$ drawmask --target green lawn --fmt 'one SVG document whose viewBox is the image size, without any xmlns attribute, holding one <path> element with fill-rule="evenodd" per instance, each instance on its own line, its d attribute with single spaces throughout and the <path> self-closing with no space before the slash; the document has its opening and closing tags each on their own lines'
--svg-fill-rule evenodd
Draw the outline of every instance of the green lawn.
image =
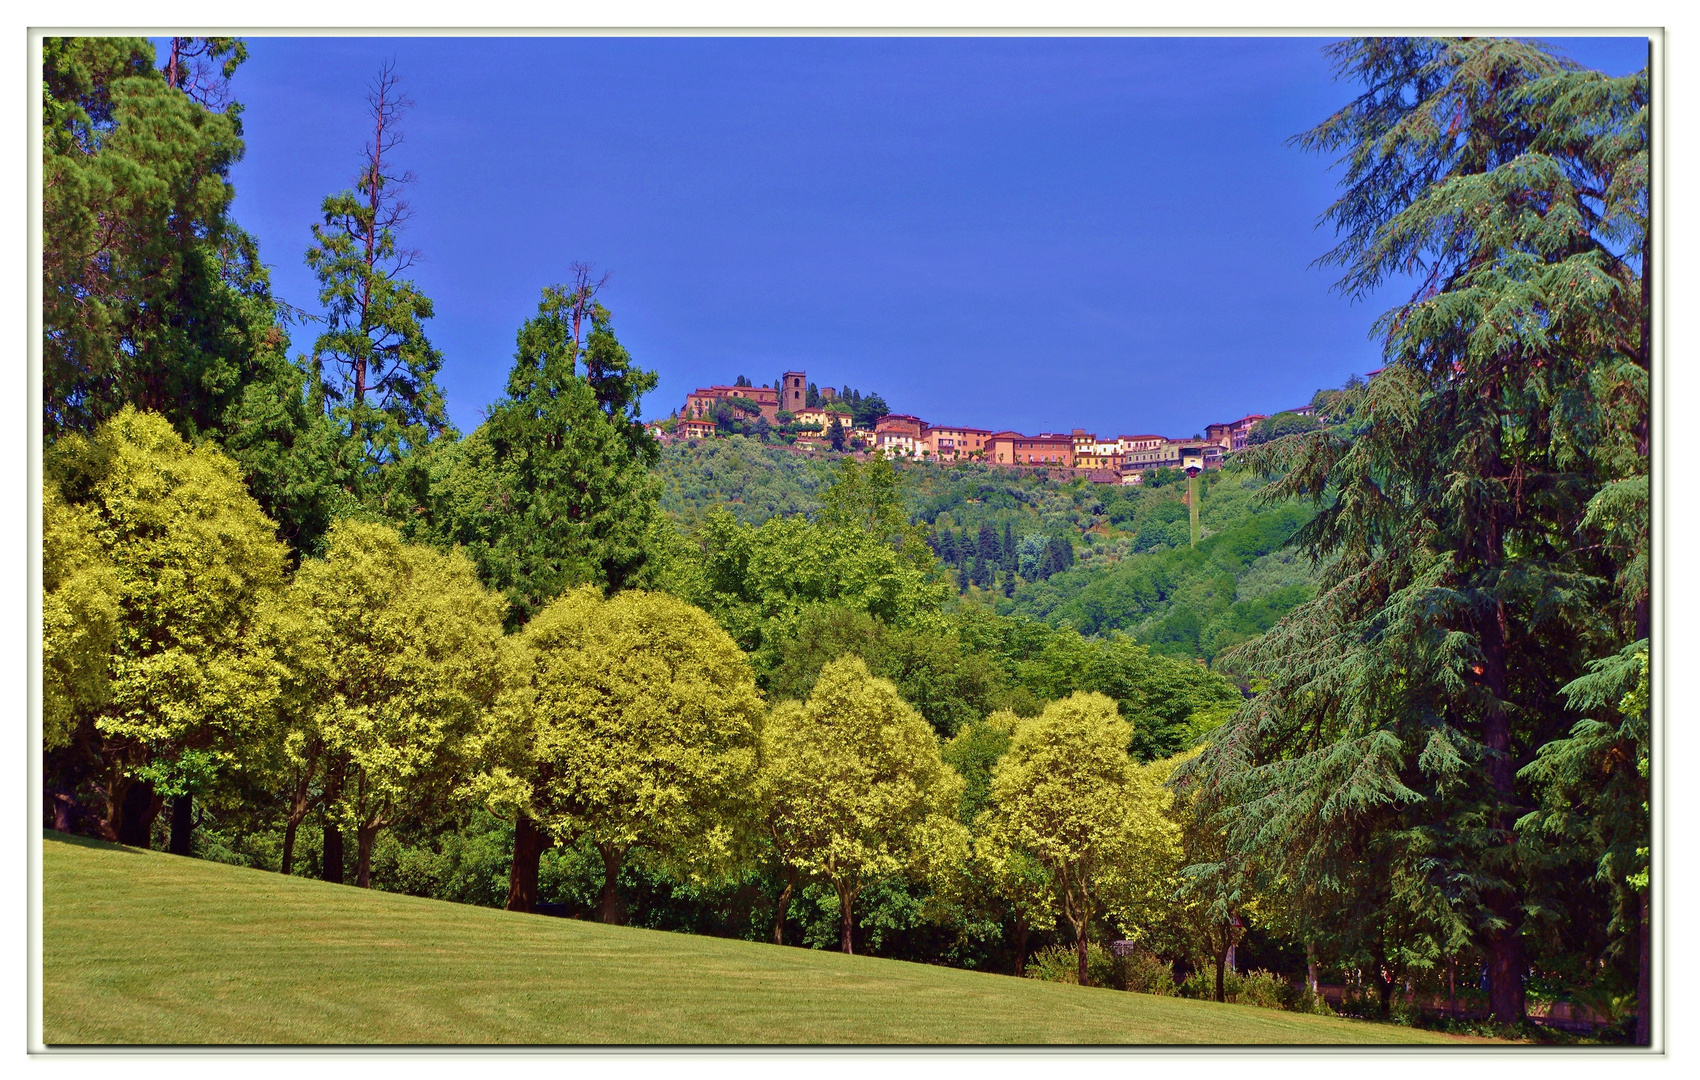
<svg viewBox="0 0 1700 1080">
<path fill-rule="evenodd" d="M 1248 1043 L 1252 1044 L 1459 1043 L 1442 1035 L 1387 1025 L 1062 985 L 902 962 L 525 915 L 356 889 L 46 833 L 43 846 L 44 1041 L 50 1045 L 132 1043 L 1004 1043 Z"/>
</svg>

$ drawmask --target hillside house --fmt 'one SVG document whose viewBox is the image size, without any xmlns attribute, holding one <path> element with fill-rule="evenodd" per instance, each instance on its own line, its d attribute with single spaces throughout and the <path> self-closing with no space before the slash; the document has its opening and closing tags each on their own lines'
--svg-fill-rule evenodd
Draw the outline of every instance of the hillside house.
<svg viewBox="0 0 1700 1080">
<path fill-rule="evenodd" d="M 1031 466 L 1050 465 L 1074 467 L 1074 444 L 1071 436 L 1051 433 L 1030 436 L 1011 431 L 1003 431 L 990 436 L 987 441 L 987 460 L 994 463 Z"/>
<path fill-rule="evenodd" d="M 1262 414 L 1251 414 L 1234 421 L 1211 424 L 1206 426 L 1206 439 L 1226 450 L 1235 451 L 1245 448 L 1251 430 L 1258 422 L 1267 418 Z"/>
<path fill-rule="evenodd" d="M 889 414 L 880 418 L 875 422 L 873 448 L 889 457 L 922 457 L 924 450 L 931 454 L 924 438 L 927 424 L 919 418 L 905 414 Z"/>
<path fill-rule="evenodd" d="M 697 389 L 687 396 L 685 405 L 679 414 L 681 419 L 701 420 L 708 419 L 711 423 L 714 406 L 723 400 L 731 398 L 742 398 L 753 402 L 756 407 L 755 413 L 742 407 L 738 410 L 742 419 L 754 419 L 756 415 L 766 417 L 770 423 L 776 423 L 780 405 L 780 392 L 770 387 L 750 386 L 746 387 L 718 385 Z"/>
<path fill-rule="evenodd" d="M 987 439 L 993 434 L 990 430 L 955 426 L 936 426 L 928 425 L 923 437 L 932 459 L 943 462 L 952 462 L 969 458 L 984 451 Z"/>
</svg>

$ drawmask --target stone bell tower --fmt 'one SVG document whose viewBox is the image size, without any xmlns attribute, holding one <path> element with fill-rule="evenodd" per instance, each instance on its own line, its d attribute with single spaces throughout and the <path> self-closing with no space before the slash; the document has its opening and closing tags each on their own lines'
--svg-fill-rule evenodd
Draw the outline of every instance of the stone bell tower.
<svg viewBox="0 0 1700 1080">
<path fill-rule="evenodd" d="M 806 401 L 806 374 L 802 372 L 785 372 L 782 377 L 782 386 L 779 406 L 781 410 L 795 413 L 804 409 Z"/>
</svg>

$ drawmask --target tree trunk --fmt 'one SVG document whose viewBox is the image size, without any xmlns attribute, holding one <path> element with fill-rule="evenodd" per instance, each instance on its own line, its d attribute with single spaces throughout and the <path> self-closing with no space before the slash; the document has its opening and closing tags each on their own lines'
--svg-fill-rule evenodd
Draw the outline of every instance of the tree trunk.
<svg viewBox="0 0 1700 1080">
<path fill-rule="evenodd" d="M 796 882 L 796 873 L 793 869 L 787 876 L 786 884 L 776 902 L 776 911 L 773 935 L 774 944 L 783 946 L 783 934 L 790 901 Z"/>
<path fill-rule="evenodd" d="M 1222 928 L 1223 932 L 1222 944 L 1215 954 L 1215 1001 L 1225 1003 L 1225 972 L 1227 952 L 1231 941 L 1231 926 L 1224 924 Z"/>
<path fill-rule="evenodd" d="M 359 825 L 356 830 L 357 850 L 357 888 L 370 888 L 370 871 L 372 850 L 376 836 L 382 827 L 381 823 Z"/>
<path fill-rule="evenodd" d="M 323 863 L 322 872 L 323 880 L 335 883 L 344 883 L 344 862 L 345 858 L 343 838 L 340 828 L 328 813 L 325 819 L 323 831 Z"/>
<path fill-rule="evenodd" d="M 1084 987 L 1090 985 L 1088 973 L 1088 939 L 1085 924 L 1076 925 L 1077 977 L 1078 985 Z"/>
<path fill-rule="evenodd" d="M 340 827 L 335 818 L 335 805 L 340 796 L 342 780 L 342 766 L 340 762 L 333 766 L 327 766 L 326 781 L 321 803 L 323 810 L 323 861 L 322 874 L 325 882 L 344 883 L 344 843 Z"/>
<path fill-rule="evenodd" d="M 118 831 L 118 843 L 129 846 L 148 848 L 150 844 L 153 816 L 157 811 L 151 781 L 132 781 L 123 793 Z"/>
<path fill-rule="evenodd" d="M 298 828 L 309 812 L 313 804 L 310 794 L 311 781 L 315 771 L 319 753 L 315 750 L 310 756 L 307 765 L 298 777 L 292 796 L 289 813 L 286 817 L 286 830 L 283 847 L 281 873 L 289 876 L 293 866 L 293 850 Z"/>
<path fill-rule="evenodd" d="M 1493 612 L 1479 623 L 1484 687 L 1494 700 L 1485 708 L 1482 720 L 1483 742 L 1488 750 L 1487 770 L 1495 804 L 1490 814 L 1489 827 L 1500 835 L 1506 847 L 1515 847 L 1514 812 L 1516 763 L 1512 760 L 1510 711 L 1505 705 L 1507 686 L 1507 628 L 1503 603 L 1495 603 Z M 1522 918 L 1518 898 L 1510 888 L 1489 894 L 1486 904 L 1506 926 L 1489 934 L 1487 942 L 1490 1011 L 1499 1022 L 1509 1024 L 1523 1023 L 1526 1013 L 1524 978 L 1526 966 L 1520 930 Z M 1499 556 L 1497 539 L 1492 550 Z M 1516 863 L 1514 851 L 1507 862 Z M 1507 876 L 1515 877 L 1514 865 Z"/>
<path fill-rule="evenodd" d="M 298 821 L 291 819 L 286 821 L 286 830 L 283 845 L 280 873 L 286 876 L 290 875 L 292 868 L 293 850 L 299 825 Z"/>
<path fill-rule="evenodd" d="M 845 886 L 834 883 L 840 899 L 841 915 L 841 951 L 847 954 L 853 954 L 853 942 L 852 938 L 853 924 L 852 910 L 855 894 Z"/>
<path fill-rule="evenodd" d="M 1650 951 L 1650 905 L 1651 883 L 1641 893 L 1639 905 L 1639 945 L 1635 1039 L 1637 1045 L 1650 1045 L 1651 968 Z"/>
<path fill-rule="evenodd" d="M 1023 976 L 1027 957 L 1027 953 L 1029 929 L 1029 918 L 1024 914 L 1018 914 L 1016 918 L 1016 940 L 1015 947 L 1016 953 L 1014 974 L 1018 977 Z"/>
<path fill-rule="evenodd" d="M 190 856 L 192 848 L 193 815 L 192 810 L 192 794 L 185 792 L 173 798 L 173 805 L 170 844 L 170 853 L 183 856 Z"/>
<path fill-rule="evenodd" d="M 1318 965 L 1314 942 L 1306 941 L 1306 950 L 1307 974 L 1306 981 L 1307 989 L 1313 996 L 1319 992 Z"/>
<path fill-rule="evenodd" d="M 60 789 L 48 792 L 48 800 L 52 810 L 55 830 L 67 834 L 75 832 L 80 818 L 82 809 L 73 795 Z"/>
<path fill-rule="evenodd" d="M 612 845 L 597 845 L 604 864 L 605 875 L 600 900 L 600 917 L 603 924 L 616 925 L 621 922 L 617 889 L 617 876 L 623 854 L 621 849 Z"/>
<path fill-rule="evenodd" d="M 1490 907 L 1511 925 L 1490 935 L 1488 942 L 1489 1009 L 1495 1019 L 1504 1024 L 1520 1024 L 1526 1016 L 1526 1001 L 1523 977 L 1526 966 L 1521 937 L 1515 922 L 1519 912 L 1505 903 L 1504 899 L 1497 897 Z"/>
<path fill-rule="evenodd" d="M 510 882 L 506 905 L 507 910 L 534 914 L 536 909 L 540 860 L 546 845 L 544 835 L 529 815 L 521 812 L 516 815 L 513 854 L 510 872 Z"/>
</svg>

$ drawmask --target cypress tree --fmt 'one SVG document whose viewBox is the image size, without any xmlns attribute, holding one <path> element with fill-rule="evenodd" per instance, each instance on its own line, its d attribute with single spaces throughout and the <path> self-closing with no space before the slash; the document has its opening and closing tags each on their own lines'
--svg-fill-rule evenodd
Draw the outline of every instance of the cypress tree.
<svg viewBox="0 0 1700 1080">
<path fill-rule="evenodd" d="M 957 560 L 957 547 L 953 531 L 947 528 L 938 534 L 935 551 L 941 561 L 947 564 L 954 564 Z"/>
<path fill-rule="evenodd" d="M 1038 573 L 1041 580 L 1047 579 L 1054 574 L 1062 572 L 1072 567 L 1074 560 L 1073 547 L 1065 537 L 1058 535 L 1050 538 L 1040 562 Z"/>
</svg>

